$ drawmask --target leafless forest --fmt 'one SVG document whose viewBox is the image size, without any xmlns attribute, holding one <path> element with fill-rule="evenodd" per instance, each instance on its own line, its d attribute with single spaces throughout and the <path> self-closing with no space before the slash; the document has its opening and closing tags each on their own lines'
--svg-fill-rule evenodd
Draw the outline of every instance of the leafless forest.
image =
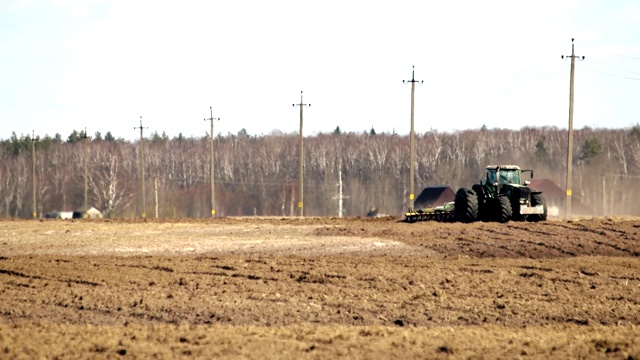
<svg viewBox="0 0 640 360">
<path fill-rule="evenodd" d="M 338 128 L 333 133 L 305 136 L 305 214 L 312 216 L 332 216 L 338 213 L 337 186 L 340 171 L 343 179 L 344 209 L 346 216 L 362 216 L 374 205 L 382 214 L 399 215 L 407 208 L 409 168 L 409 136 L 385 133 L 342 133 Z M 447 133 L 433 131 L 416 135 L 416 194 L 425 186 L 447 185 L 455 189 L 478 182 L 485 166 L 492 163 L 512 163 L 535 170 L 535 178 L 547 178 L 565 188 L 567 135 L 566 130 L 550 127 L 528 127 L 517 130 L 491 129 L 484 128 Z M 217 213 L 221 216 L 253 215 L 266 216 L 283 216 L 297 214 L 298 135 L 278 133 L 252 137 L 242 130 L 236 134 L 218 135 L 215 139 L 215 176 Z M 573 194 L 597 215 L 639 215 L 640 209 L 632 190 L 640 187 L 640 124 L 626 129 L 579 129 L 574 131 Z M 156 197 L 159 217 L 207 217 L 210 213 L 210 138 L 170 137 L 154 133 L 144 140 L 145 192 L 147 216 L 155 217 Z M 88 203 L 111 217 L 135 217 L 141 214 L 140 157 L 140 141 L 128 141 L 97 133 L 87 141 Z M 53 211 L 73 211 L 84 204 L 84 133 L 75 131 L 67 138 L 46 136 L 33 143 L 36 155 L 36 200 L 38 216 Z M 1 142 L 0 153 L 0 217 L 32 217 L 32 157 L 30 136 L 14 136 Z"/>
</svg>

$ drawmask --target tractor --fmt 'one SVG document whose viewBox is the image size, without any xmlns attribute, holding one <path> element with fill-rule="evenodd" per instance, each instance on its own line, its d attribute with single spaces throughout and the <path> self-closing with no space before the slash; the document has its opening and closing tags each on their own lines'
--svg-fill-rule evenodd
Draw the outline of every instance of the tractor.
<svg viewBox="0 0 640 360">
<path fill-rule="evenodd" d="M 535 191 L 528 187 L 529 181 L 522 181 L 522 174 L 528 172 L 533 179 L 533 170 L 521 170 L 519 166 L 511 165 L 490 165 L 486 167 L 485 180 L 473 185 L 471 189 L 461 188 L 457 191 L 455 196 L 454 217 L 456 221 L 468 223 L 476 221 L 494 221 L 504 223 L 511 220 L 520 221 L 545 221 L 547 217 L 547 209 L 546 202 L 541 192 Z"/>
</svg>

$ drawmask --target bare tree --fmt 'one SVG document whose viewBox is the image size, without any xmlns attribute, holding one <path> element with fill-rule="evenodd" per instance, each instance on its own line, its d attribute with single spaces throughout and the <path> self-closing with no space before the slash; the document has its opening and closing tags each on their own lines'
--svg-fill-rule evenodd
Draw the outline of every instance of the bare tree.
<svg viewBox="0 0 640 360">
<path fill-rule="evenodd" d="M 15 158 L 14 167 L 12 176 L 16 177 L 16 180 L 14 188 L 15 202 L 14 217 L 20 217 L 23 204 L 26 200 L 28 184 L 29 184 L 29 177 L 26 175 L 30 173 L 28 171 L 27 158 L 26 154 L 21 154 Z"/>
<path fill-rule="evenodd" d="M 5 158 L 0 164 L 0 192 L 2 200 L 4 207 L 4 217 L 8 217 L 11 216 L 11 205 L 15 197 L 15 190 L 17 183 L 17 178 L 11 174 L 15 158 Z"/>
<path fill-rule="evenodd" d="M 120 165 L 121 161 L 121 155 L 117 150 L 110 146 L 112 148 L 102 148 L 94 151 L 95 157 L 89 166 L 91 175 L 88 180 L 89 187 L 96 200 L 96 204 L 99 209 L 104 212 L 107 217 L 110 217 L 124 205 L 130 205 L 133 195 L 129 189 L 122 184 L 125 182 L 125 175 L 123 170 Z"/>
</svg>

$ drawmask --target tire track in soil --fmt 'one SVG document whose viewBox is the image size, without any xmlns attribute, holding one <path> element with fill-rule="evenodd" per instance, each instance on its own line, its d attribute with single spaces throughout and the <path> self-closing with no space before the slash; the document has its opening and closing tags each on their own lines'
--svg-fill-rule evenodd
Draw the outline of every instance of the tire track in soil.
<svg viewBox="0 0 640 360">
<path fill-rule="evenodd" d="M 80 280 L 72 279 L 66 279 L 62 278 L 62 279 L 38 276 L 39 275 L 29 275 L 19 272 L 11 270 L 0 269 L 0 274 L 4 274 L 6 275 L 30 279 L 39 280 L 56 281 L 66 283 L 73 283 L 81 285 L 97 286 L 101 286 L 101 284 L 85 280 L 79 279 Z"/>
<path fill-rule="evenodd" d="M 530 245 L 537 255 L 538 256 L 529 256 L 532 258 L 544 258 L 567 257 L 574 257 L 579 255 L 581 251 L 576 251 L 575 247 L 570 241 L 563 241 L 563 245 L 555 244 L 553 239 L 561 235 L 557 233 L 537 229 L 539 224 L 529 223 L 524 224 L 518 223 L 509 223 L 508 228 L 512 230 L 518 230 L 518 232 L 529 236 L 521 236 L 521 243 Z M 546 249 L 541 252 L 540 249 Z"/>
<path fill-rule="evenodd" d="M 519 231 L 512 234 L 514 237 L 521 234 L 521 242 L 536 247 L 542 247 L 553 251 L 562 256 L 598 255 L 613 256 L 625 256 L 636 257 L 640 256 L 640 245 L 637 241 L 633 241 L 633 236 L 622 226 L 622 230 L 617 230 L 612 233 L 598 228 L 590 228 L 593 224 L 586 225 L 582 224 L 574 227 L 553 222 L 522 225 L 518 223 L 510 223 L 506 228 Z M 525 251 L 520 252 L 526 257 L 539 257 L 546 258 L 558 256 L 553 254 L 545 254 L 535 255 Z M 489 233 L 495 233 L 507 236 L 511 233 L 490 229 Z M 576 231 L 589 233 L 587 237 L 575 235 Z M 552 227 L 559 227 L 563 229 L 559 231 L 547 231 Z M 534 235 L 528 238 L 523 234 Z M 611 239 L 617 239 L 612 244 Z M 574 234 L 574 236 L 567 236 L 567 234 Z M 539 229 L 541 226 L 544 230 Z"/>
<path fill-rule="evenodd" d="M 614 243 L 609 243 L 601 241 L 595 240 L 594 243 L 601 246 L 606 247 L 608 247 L 623 253 L 626 253 L 631 256 L 635 257 L 639 257 L 640 255 L 640 251 L 634 249 L 630 249 L 624 248 Z"/>
<path fill-rule="evenodd" d="M 176 265 L 175 273 L 157 272 L 163 279 L 157 279 L 160 292 L 148 288 L 127 288 L 118 278 L 117 270 L 110 270 L 114 276 L 109 284 L 109 288 L 125 295 L 113 304 L 110 312 L 98 307 L 95 311 L 101 318 L 92 320 L 87 313 L 95 309 L 84 303 L 83 316 L 74 321 L 98 322 L 109 314 L 112 322 L 153 323 L 175 324 L 185 320 L 191 323 L 226 322 L 237 324 L 261 324 L 263 319 L 256 315 L 266 311 L 277 311 L 265 315 L 265 320 L 272 323 L 305 321 L 334 322 L 353 324 L 389 323 L 399 319 L 405 324 L 426 324 L 477 325 L 487 318 L 493 322 L 520 321 L 529 324 L 537 324 L 536 320 L 527 315 L 526 320 L 506 318 L 499 311 L 510 311 L 519 297 L 507 294 L 503 301 L 506 309 L 492 309 L 491 304 L 481 305 L 484 309 L 476 315 L 467 299 L 480 295 L 484 299 L 483 304 L 493 299 L 490 293 L 477 294 L 475 289 L 490 280 L 495 285 L 496 272 L 511 279 L 511 283 L 516 284 L 519 278 L 540 282 L 545 278 L 533 275 L 556 270 L 532 265 L 517 265 L 522 270 L 510 274 L 504 272 L 504 265 L 481 262 L 456 261 L 459 265 L 452 267 L 442 260 L 434 267 L 431 260 L 416 258 L 388 258 L 383 257 L 354 259 L 347 257 L 309 261 L 295 257 L 276 259 L 283 271 L 276 272 L 280 285 L 251 280 L 250 273 L 267 274 L 271 265 L 230 256 L 225 261 L 229 264 L 247 263 L 257 265 L 249 267 L 240 276 L 224 275 L 234 281 L 224 285 L 217 282 L 206 284 L 198 274 L 187 274 L 196 261 L 186 261 Z M 424 266 L 443 269 L 429 280 L 409 274 L 423 274 Z M 78 309 L 68 298 L 57 307 L 64 309 L 65 318 Z M 445 306 L 446 317 L 436 317 L 433 306 Z M 131 274 L 135 282 L 142 283 L 148 274 L 140 272 Z M 570 279 L 558 279 L 560 283 L 575 284 L 583 288 L 585 283 Z M 527 296 L 535 296 L 535 301 L 544 302 L 546 298 L 540 298 L 539 291 L 533 290 Z M 182 275 L 187 280 L 183 286 L 176 287 L 175 278 Z M 122 305 L 128 298 L 139 303 L 135 308 Z M 167 263 L 167 258 L 154 259 L 150 265 Z M 201 311 L 216 308 L 214 319 Z M 277 312 L 281 306 L 293 307 L 291 312 Z M 200 307 L 200 316 L 194 313 L 191 303 L 193 297 L 193 306 Z M 464 273 L 475 275 L 471 284 L 464 284 L 470 280 Z M 418 282 L 428 281 L 424 290 L 420 290 Z M 150 309 L 142 308 L 141 296 L 145 297 L 144 305 L 150 304 Z M 100 271 L 110 265 L 108 261 L 102 261 Z M 572 274 L 565 271 L 554 276 L 566 277 Z M 316 319 L 315 312 L 323 313 L 326 318 Z M 331 296 L 327 301 L 320 295 L 326 292 Z M 364 281 L 372 286 L 353 285 Z M 214 303 L 201 302 L 203 298 L 211 299 Z M 343 310 L 340 315 L 332 314 L 337 309 Z M 193 285 L 198 282 L 204 286 L 199 289 Z M 150 261 L 132 258 L 131 262 Z M 370 273 L 376 275 L 367 279 L 365 275 Z M 274 298 L 275 293 L 284 294 L 279 298 Z M 361 302 L 369 298 L 369 305 Z M 448 299 L 439 300 L 447 293 Z M 172 297 L 164 296 L 168 292 Z"/>
<path fill-rule="evenodd" d="M 562 246 L 566 246 L 566 242 L 577 243 L 575 247 L 580 248 L 576 255 L 596 255 L 619 256 L 627 256 L 636 257 L 640 256 L 640 244 L 638 241 L 637 232 L 631 235 L 622 221 L 619 229 L 605 228 L 597 226 L 594 228 L 592 222 L 588 225 L 570 222 L 558 224 L 559 223 L 551 222 L 545 225 L 550 226 L 559 227 L 563 229 L 569 230 L 573 233 L 577 231 L 591 235 L 587 237 L 576 235 L 563 241 Z M 594 244 L 598 247 L 585 246 L 585 245 Z M 563 232 L 560 233 L 552 238 L 558 238 Z M 612 244 L 610 239 L 616 239 Z M 612 249 L 616 251 L 614 252 L 605 249 Z M 575 225 L 570 227 L 569 223 Z M 601 222 L 594 222 L 597 225 Z"/>
<path fill-rule="evenodd" d="M 511 223 L 508 227 L 513 230 L 517 230 L 521 233 L 532 235 L 529 239 L 524 237 L 520 240 L 522 243 L 531 245 L 532 250 L 540 255 L 534 256 L 529 256 L 532 258 L 543 258 L 566 257 L 574 257 L 580 255 L 580 245 L 574 245 L 572 242 L 563 240 L 562 244 L 555 244 L 552 240 L 561 235 L 557 233 L 541 230 L 538 227 L 539 224 L 528 223 L 525 225 Z M 548 251 L 540 251 L 540 249 L 545 249 Z"/>
<path fill-rule="evenodd" d="M 456 225 L 460 226 L 462 224 L 449 224 L 433 222 L 409 224 L 399 224 L 402 230 L 403 226 L 410 234 L 409 238 L 400 236 L 396 239 L 411 245 L 416 245 L 424 249 L 433 251 L 447 257 L 463 256 L 496 258 L 503 257 L 509 257 L 510 253 L 509 249 L 493 243 L 484 239 L 478 227 L 462 228 L 455 229 Z M 413 230 L 416 224 L 426 225 L 430 228 Z"/>
<path fill-rule="evenodd" d="M 622 256 L 635 257 L 640 256 L 640 244 L 636 240 L 640 226 L 635 222 L 596 220 L 564 221 L 550 221 L 537 223 L 523 222 L 511 222 L 504 224 L 479 222 L 470 224 L 427 222 L 409 224 L 397 221 L 377 222 L 368 223 L 363 219 L 367 226 L 322 226 L 314 231 L 315 236 L 341 236 L 374 237 L 402 242 L 410 246 L 415 246 L 436 256 L 464 256 L 484 258 L 511 258 L 515 257 L 536 258 L 574 257 L 584 255 Z"/>
<path fill-rule="evenodd" d="M 502 229 L 491 225 L 482 226 L 477 229 L 480 233 L 474 233 L 474 241 L 471 241 L 467 238 L 457 238 L 458 241 L 472 242 L 479 250 L 472 253 L 480 257 L 511 258 L 531 258 L 554 257 L 546 252 L 541 252 L 537 250 L 537 242 L 527 241 L 523 235 L 531 233 L 525 229 L 519 227 L 508 225 Z M 490 251 L 480 250 L 481 246 L 492 249 L 497 249 L 497 251 Z M 516 232 L 510 232 L 504 230 L 519 230 Z M 554 249 L 551 247 L 544 247 L 547 249 Z M 532 246 L 526 246 L 527 244 Z M 519 240 L 514 239 L 519 238 Z"/>
<path fill-rule="evenodd" d="M 540 252 L 541 254 L 538 258 L 544 258 L 565 257 L 574 257 L 578 255 L 573 252 L 565 250 L 564 248 L 550 244 L 547 244 L 541 241 L 535 242 L 531 240 L 520 240 L 529 244 L 535 247 L 539 247 L 548 250 L 546 251 Z"/>
<path fill-rule="evenodd" d="M 232 348 L 247 350 L 234 357 L 309 358 L 332 358 L 349 353 L 352 357 L 392 358 L 416 349 L 411 358 L 473 357 L 514 358 L 526 356 L 546 358 L 638 357 L 637 327 L 640 323 L 640 263 L 628 253 L 612 249 L 609 244 L 632 250 L 638 227 L 622 223 L 619 232 L 609 230 L 610 224 L 596 221 L 585 222 L 588 227 L 601 228 L 605 235 L 542 224 L 426 224 L 417 226 L 361 219 L 344 221 L 345 227 L 354 227 L 354 236 L 379 236 L 463 256 L 446 258 L 425 257 L 423 252 L 333 255 L 320 252 L 301 255 L 274 254 L 266 247 L 260 255 L 222 254 L 213 258 L 189 256 L 68 256 L 73 262 L 39 254 L 0 259 L 0 298 L 0 322 L 6 325 L 0 331 L 10 343 L 4 350 L 9 358 L 30 354 L 34 357 L 83 357 L 92 356 L 105 357 L 186 357 L 213 358 Z M 45 279 L 34 279 L 32 289 L 7 284 L 24 276 L 52 276 L 65 279 L 83 276 L 104 284 L 94 287 L 56 282 L 41 286 Z M 493 245 L 501 245 L 541 259 L 481 259 L 474 251 L 484 251 L 506 257 L 515 255 Z M 273 223 L 330 225 L 340 219 L 304 221 L 277 220 Z M 617 254 L 573 259 L 557 251 L 574 252 Z M 485 247 L 463 253 L 458 238 L 464 238 Z M 390 351 L 372 354 L 372 344 Z M 60 346 L 55 354 L 43 344 Z M 228 332 L 245 342 L 231 342 Z M 365 351 L 359 352 L 353 342 L 358 340 Z M 430 331 L 443 331 L 438 339 Z M 202 220 L 203 227 L 217 223 Z M 242 220 L 248 225 L 261 222 Z M 278 281 L 263 281 L 272 276 Z M 224 220 L 235 225 L 241 221 Z M 387 343 L 375 342 L 382 337 Z"/>
<path fill-rule="evenodd" d="M 464 238 L 456 239 L 458 244 L 462 244 L 462 248 L 451 249 L 451 247 L 446 255 L 454 256 L 461 255 L 494 258 L 499 258 L 518 257 L 519 253 L 509 249 L 505 244 L 492 244 L 482 240 L 476 241 Z"/>
<path fill-rule="evenodd" d="M 171 273 L 175 272 L 175 270 L 169 267 L 157 265 L 151 267 L 143 265 L 137 265 L 119 264 L 115 264 L 116 267 L 141 268 L 139 269 L 153 270 L 167 272 Z"/>
<path fill-rule="evenodd" d="M 18 257 L 23 267 L 44 273 L 57 272 L 67 278 L 77 275 L 94 276 L 105 284 L 84 298 L 96 301 L 95 305 L 83 304 L 85 308 L 111 309 L 111 322 L 154 322 L 171 323 L 177 320 L 199 323 L 213 322 L 207 313 L 211 309 L 218 317 L 234 324 L 293 323 L 308 322 L 357 324 L 387 324 L 399 319 L 405 324 L 433 325 L 438 324 L 477 324 L 486 316 L 501 324 L 539 324 L 529 310 L 533 304 L 540 312 L 556 316 L 562 311 L 546 308 L 547 298 L 542 293 L 556 290 L 536 287 L 542 282 L 572 285 L 561 289 L 557 297 L 572 309 L 586 300 L 594 309 L 601 303 L 590 295 L 590 282 L 594 281 L 600 291 L 605 289 L 613 300 L 603 300 L 605 304 L 626 312 L 627 321 L 637 323 L 638 316 L 623 306 L 619 297 L 631 298 L 635 293 L 620 294 L 610 280 L 607 285 L 601 280 L 609 275 L 599 263 L 602 259 L 584 259 L 591 266 L 546 271 L 534 266 L 533 262 L 494 246 L 506 245 L 508 249 L 530 253 L 535 246 L 516 239 L 527 234 L 525 226 L 539 232 L 550 228 L 534 224 L 514 223 L 514 230 L 499 224 L 444 225 L 430 224 L 421 227 L 380 221 L 371 228 L 355 222 L 355 233 L 400 237 L 413 232 L 424 234 L 431 233 L 431 240 L 444 233 L 448 238 L 431 243 L 419 240 L 431 246 L 438 244 L 452 253 L 461 254 L 458 236 L 487 247 L 478 250 L 492 252 L 498 256 L 519 258 L 496 261 L 459 258 L 444 259 L 427 259 L 418 252 L 412 254 L 364 256 L 292 255 L 273 255 L 266 249 L 259 255 L 225 254 L 210 258 L 199 256 L 132 256 L 68 257 L 77 260 L 72 263 L 58 262 L 46 256 Z M 63 321 L 91 323 L 105 321 L 101 318 L 92 321 L 85 310 L 81 316 L 72 314 L 77 308 L 70 306 L 67 311 L 51 317 Z M 490 303 L 496 298 L 495 289 L 502 289 L 508 285 L 515 290 L 502 299 L 505 309 L 497 309 Z M 67 304 L 72 304 L 66 287 L 56 285 L 45 290 L 66 297 Z M 579 281 L 574 279 L 581 269 L 601 276 L 588 276 Z M 566 244 L 570 250 L 573 245 L 561 238 L 556 242 L 546 240 L 545 245 Z M 100 297 L 116 294 L 109 303 L 101 302 Z M 597 315 L 610 322 L 618 319 L 612 315 Z M 8 270 L 30 275 L 19 268 L 4 266 Z M 144 305 L 132 306 L 142 295 L 145 299 Z M 475 306 L 482 310 L 478 315 L 467 312 Z M 620 269 L 627 271 L 626 264 L 614 259 Z M 549 250 L 547 257 L 566 257 Z M 544 236 L 537 234 L 532 239 L 544 242 Z M 514 264 L 517 269 L 513 272 L 504 264 Z M 388 232 L 381 231 L 383 226 L 393 226 Z M 474 305 L 470 299 L 475 297 L 482 299 Z M 512 309 L 523 315 L 509 315 Z M 544 251 L 533 256 L 544 258 Z M 564 260 L 544 263 L 563 264 Z M 576 319 L 584 319 L 578 315 L 570 315 Z M 560 228 L 556 234 L 566 234 Z M 469 262 L 480 265 L 476 269 Z M 452 281 L 442 284 L 444 278 Z M 565 264 L 575 264 L 572 259 Z M 117 312 L 118 305 L 124 310 Z"/>
</svg>

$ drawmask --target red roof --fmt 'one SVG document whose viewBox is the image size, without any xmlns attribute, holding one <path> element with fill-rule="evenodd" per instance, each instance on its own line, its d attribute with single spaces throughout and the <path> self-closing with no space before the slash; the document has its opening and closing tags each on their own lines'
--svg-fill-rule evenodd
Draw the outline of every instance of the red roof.
<svg viewBox="0 0 640 360">
<path fill-rule="evenodd" d="M 556 198 L 565 197 L 566 195 L 565 191 L 554 183 L 549 179 L 537 179 L 530 181 L 529 187 L 535 190 L 543 192 L 546 198 Z"/>
<path fill-rule="evenodd" d="M 455 194 L 451 188 L 447 186 L 434 186 L 432 187 L 426 187 L 416 199 L 414 205 L 414 209 L 421 209 L 444 205 L 447 202 L 452 202 L 455 198 Z"/>
<path fill-rule="evenodd" d="M 538 179 L 530 181 L 529 187 L 535 190 L 542 192 L 546 200 L 548 205 L 557 204 L 559 208 L 563 209 L 567 198 L 565 190 L 561 188 L 549 179 Z M 593 214 L 593 211 L 574 196 L 571 197 L 572 212 L 575 214 L 581 214 L 586 215 Z"/>
</svg>

